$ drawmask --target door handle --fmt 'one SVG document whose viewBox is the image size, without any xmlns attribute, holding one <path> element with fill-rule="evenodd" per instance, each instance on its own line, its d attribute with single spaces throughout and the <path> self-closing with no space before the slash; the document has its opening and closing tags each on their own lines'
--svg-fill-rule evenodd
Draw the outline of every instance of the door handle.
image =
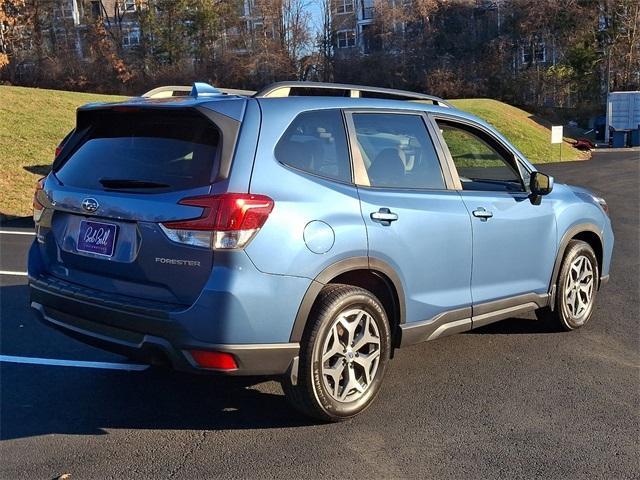
<svg viewBox="0 0 640 480">
<path fill-rule="evenodd" d="M 482 207 L 478 207 L 477 209 L 472 212 L 472 214 L 476 217 L 481 219 L 481 221 L 486 221 L 493 216 L 493 213 L 489 211 Z"/>
<path fill-rule="evenodd" d="M 372 220 L 379 222 L 386 226 L 390 225 L 391 222 L 398 220 L 398 214 L 391 212 L 389 208 L 381 208 L 376 212 L 371 212 L 370 216 Z"/>
</svg>

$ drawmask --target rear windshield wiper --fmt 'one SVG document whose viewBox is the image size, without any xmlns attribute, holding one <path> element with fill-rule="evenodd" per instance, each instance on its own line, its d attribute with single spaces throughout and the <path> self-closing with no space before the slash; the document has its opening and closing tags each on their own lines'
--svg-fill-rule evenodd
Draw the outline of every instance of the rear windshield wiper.
<svg viewBox="0 0 640 480">
<path fill-rule="evenodd" d="M 102 186 L 109 189 L 145 189 L 166 188 L 170 186 L 170 185 L 162 183 L 149 181 L 129 179 L 113 179 L 103 178 L 99 180 L 99 181 Z"/>
</svg>

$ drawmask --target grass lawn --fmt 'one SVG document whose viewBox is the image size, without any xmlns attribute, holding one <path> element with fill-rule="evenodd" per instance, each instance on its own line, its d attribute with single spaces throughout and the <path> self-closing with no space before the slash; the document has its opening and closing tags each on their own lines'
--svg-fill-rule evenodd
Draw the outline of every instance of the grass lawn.
<svg viewBox="0 0 640 480">
<path fill-rule="evenodd" d="M 473 114 L 481 118 L 493 126 L 498 130 L 533 163 L 541 163 L 556 162 L 560 160 L 560 145 L 550 143 L 551 134 L 550 130 L 551 124 L 519 108 L 491 99 L 462 99 L 460 100 L 449 100 L 455 107 Z M 589 153 L 582 152 L 572 147 L 568 140 L 572 140 L 565 137 L 565 141 L 562 145 L 562 161 L 577 160 L 583 160 L 590 157 Z"/>
<path fill-rule="evenodd" d="M 86 103 L 101 101 L 118 101 L 125 97 L 110 96 L 18 87 L 0 86 L 0 166 L 0 215 L 15 216 L 30 215 L 32 194 L 37 179 L 46 174 L 53 159 L 56 146 L 75 125 L 75 108 Z"/>
<path fill-rule="evenodd" d="M 75 125 L 75 108 L 86 103 L 101 101 L 117 101 L 126 98 L 122 97 L 17 87 L 0 86 L 0 184 L 0 216 L 25 216 L 31 214 L 31 198 L 36 180 L 47 173 L 53 158 L 55 148 L 60 141 Z M 529 113 L 494 100 L 484 99 L 452 100 L 455 106 L 480 116 L 503 132 L 532 162 L 539 163 L 558 160 L 558 145 L 549 145 L 550 133 L 548 127 L 535 122 Z M 563 149 L 563 160 L 583 159 L 588 156 L 564 144 Z"/>
</svg>

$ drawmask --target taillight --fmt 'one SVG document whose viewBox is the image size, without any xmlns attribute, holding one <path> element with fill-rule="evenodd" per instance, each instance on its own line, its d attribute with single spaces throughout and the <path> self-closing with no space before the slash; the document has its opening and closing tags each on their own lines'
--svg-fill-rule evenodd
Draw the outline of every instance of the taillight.
<svg viewBox="0 0 640 480">
<path fill-rule="evenodd" d="M 35 191 L 33 197 L 33 216 L 34 222 L 39 222 L 39 221 L 44 209 L 44 205 L 38 200 L 38 196 L 44 188 L 44 182 L 47 177 L 41 177 L 37 182 L 35 187 Z"/>
<path fill-rule="evenodd" d="M 184 198 L 178 204 L 201 207 L 203 211 L 200 217 L 193 219 L 169 222 L 160 225 L 171 240 L 178 242 L 196 246 L 205 246 L 217 249 L 239 249 L 245 247 L 265 223 L 274 206 L 274 201 L 269 197 L 261 195 L 233 193 Z"/>
</svg>

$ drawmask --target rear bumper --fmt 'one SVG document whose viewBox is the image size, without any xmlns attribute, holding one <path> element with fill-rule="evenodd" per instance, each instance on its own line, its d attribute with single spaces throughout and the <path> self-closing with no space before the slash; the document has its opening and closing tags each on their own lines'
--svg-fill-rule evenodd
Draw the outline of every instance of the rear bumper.
<svg viewBox="0 0 640 480">
<path fill-rule="evenodd" d="M 130 309 L 125 305 L 106 305 L 66 294 L 62 291 L 53 291 L 41 283 L 32 280 L 30 287 L 31 293 L 31 306 L 44 323 L 88 344 L 124 355 L 142 362 L 154 364 L 167 364 L 178 371 L 223 373 L 230 375 L 279 375 L 287 373 L 299 351 L 299 343 L 246 344 L 219 344 L 202 342 L 195 339 L 168 315 L 164 317 L 155 310 L 152 315 Z M 203 350 L 232 353 L 239 368 L 232 370 L 220 370 L 200 368 L 189 354 L 189 350 Z"/>
</svg>

